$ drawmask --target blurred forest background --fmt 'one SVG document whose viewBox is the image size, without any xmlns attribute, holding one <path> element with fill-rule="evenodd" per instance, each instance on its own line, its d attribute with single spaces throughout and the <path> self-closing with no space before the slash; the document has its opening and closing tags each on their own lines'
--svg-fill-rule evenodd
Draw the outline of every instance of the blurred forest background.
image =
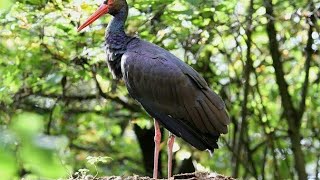
<svg viewBox="0 0 320 180">
<path fill-rule="evenodd" d="M 232 121 L 228 133 L 219 140 L 220 147 L 211 158 L 208 152 L 199 152 L 179 139 L 175 145 L 174 164 L 174 173 L 202 170 L 213 171 L 242 179 L 320 179 L 320 173 L 320 60 L 319 56 L 320 38 L 320 3 L 316 0 L 213 0 L 128 0 L 130 11 L 126 29 L 128 34 L 140 37 L 171 51 L 201 73 L 215 91 L 224 99 Z M 104 44 L 104 30 L 111 16 L 105 16 L 79 34 L 76 29 L 98 6 L 103 0 L 1 0 L 0 6 L 0 179 L 22 178 L 32 179 L 38 177 L 55 179 L 70 177 L 74 172 L 79 178 L 90 174 L 99 176 L 108 175 L 151 175 L 153 159 L 153 124 L 151 119 L 139 105 L 129 97 L 123 83 L 113 81 L 105 63 Z M 161 158 L 162 176 L 166 177 L 166 148 L 163 147 Z"/>
</svg>

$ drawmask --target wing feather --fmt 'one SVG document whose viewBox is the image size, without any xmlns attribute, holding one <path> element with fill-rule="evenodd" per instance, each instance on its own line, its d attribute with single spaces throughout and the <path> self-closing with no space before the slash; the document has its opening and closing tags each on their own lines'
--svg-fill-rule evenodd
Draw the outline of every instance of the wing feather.
<svg viewBox="0 0 320 180">
<path fill-rule="evenodd" d="M 191 108 L 190 110 L 192 114 L 192 118 L 194 123 L 193 123 L 195 126 L 196 127 L 199 129 L 205 129 L 203 130 L 207 129 L 205 125 L 202 121 L 195 123 L 194 119 L 195 121 L 196 119 L 200 120 L 201 119 L 200 114 L 198 112 L 197 108 L 195 107 Z"/>
<path fill-rule="evenodd" d="M 208 121 L 215 130 L 216 132 L 223 133 L 227 133 L 227 126 L 226 126 L 221 123 L 220 122 L 217 117 L 215 113 L 213 113 L 213 111 L 209 109 L 209 107 L 206 103 L 205 101 L 199 100 L 199 103 L 207 116 L 208 120 Z"/>
<path fill-rule="evenodd" d="M 214 120 L 220 121 L 219 122 L 224 125 L 228 125 L 230 122 L 229 117 L 225 110 L 223 109 L 221 110 L 216 108 L 218 107 L 214 106 L 212 102 L 207 98 L 205 99 L 204 100 L 206 104 L 212 112 L 212 113 L 216 115 L 218 117 Z"/>
<path fill-rule="evenodd" d="M 220 110 L 223 110 L 225 107 L 225 105 L 222 99 L 215 93 L 210 90 L 212 89 L 206 88 L 207 89 L 203 90 L 203 92 L 205 95 L 210 101 L 214 106 Z"/>
<path fill-rule="evenodd" d="M 206 130 L 205 132 L 210 132 L 212 131 L 211 127 L 212 129 L 212 126 L 208 124 L 206 120 L 206 116 L 202 110 L 201 108 L 196 106 L 197 107 L 194 107 L 200 118 L 196 120 L 201 121 L 196 123 L 201 123 L 203 124 L 205 128 L 203 128 L 203 131 Z"/>
<path fill-rule="evenodd" d="M 220 133 L 227 133 L 227 126 L 230 122 L 229 118 L 226 112 L 224 103 L 218 95 L 211 91 L 203 78 L 193 69 L 181 61 L 171 54 L 154 45 L 141 41 L 141 44 L 136 44 L 133 49 L 141 48 L 140 49 L 126 52 L 122 58 L 122 70 L 125 83 L 131 96 L 140 102 L 147 112 L 158 120 L 170 131 L 176 135 L 181 137 L 188 142 L 199 149 L 207 148 L 211 150 L 218 147 L 216 143 Z M 144 46 L 148 45 L 150 47 L 141 49 Z"/>
</svg>

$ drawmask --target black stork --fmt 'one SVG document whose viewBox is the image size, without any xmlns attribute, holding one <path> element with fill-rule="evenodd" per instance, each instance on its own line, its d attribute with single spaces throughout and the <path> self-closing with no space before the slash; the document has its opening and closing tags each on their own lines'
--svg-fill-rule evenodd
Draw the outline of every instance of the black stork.
<svg viewBox="0 0 320 180">
<path fill-rule="evenodd" d="M 159 123 L 172 133 L 168 140 L 168 177 L 172 176 L 172 149 L 175 136 L 180 137 L 199 150 L 207 150 L 212 151 L 218 147 L 217 142 L 220 135 L 228 132 L 227 126 L 230 122 L 223 100 L 209 88 L 205 80 L 191 67 L 166 50 L 158 46 L 138 38 L 126 35 L 124 28 L 128 13 L 128 6 L 126 0 L 105 0 L 96 12 L 89 17 L 78 29 L 79 32 L 103 15 L 108 13 L 113 16 L 107 27 L 105 38 L 105 44 L 107 56 L 107 64 L 114 78 L 123 80 L 131 97 L 138 101 L 148 113 L 154 118 L 155 134 L 154 170 L 153 176 L 156 180 L 158 173 L 158 156 L 160 148 L 161 133 L 159 127 Z"/>
</svg>

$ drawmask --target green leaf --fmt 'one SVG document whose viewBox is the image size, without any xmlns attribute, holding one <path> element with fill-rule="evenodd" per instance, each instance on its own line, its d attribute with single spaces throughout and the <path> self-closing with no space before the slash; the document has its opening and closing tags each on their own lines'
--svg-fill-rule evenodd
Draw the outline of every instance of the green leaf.
<svg viewBox="0 0 320 180">
<path fill-rule="evenodd" d="M 7 10 L 11 7 L 12 3 L 12 1 L 10 0 L 1 0 L 0 3 L 0 13 L 2 9 L 3 10 Z"/>
<path fill-rule="evenodd" d="M 17 165 L 15 156 L 13 152 L 8 149 L 3 148 L 0 144 L 0 175 L 1 179 L 14 179 L 14 178 L 17 174 L 18 167 Z"/>
<path fill-rule="evenodd" d="M 24 165 L 25 169 L 30 171 L 40 176 L 40 177 L 53 178 L 65 177 L 69 174 L 68 173 L 61 163 L 60 159 L 54 151 L 49 149 L 45 149 L 40 147 L 35 146 L 31 144 L 24 144 L 19 151 L 20 156 Z"/>
<path fill-rule="evenodd" d="M 35 113 L 26 112 L 22 112 L 14 117 L 12 121 L 11 129 L 16 133 L 18 134 L 20 138 L 29 138 L 43 131 L 43 117 Z"/>
</svg>

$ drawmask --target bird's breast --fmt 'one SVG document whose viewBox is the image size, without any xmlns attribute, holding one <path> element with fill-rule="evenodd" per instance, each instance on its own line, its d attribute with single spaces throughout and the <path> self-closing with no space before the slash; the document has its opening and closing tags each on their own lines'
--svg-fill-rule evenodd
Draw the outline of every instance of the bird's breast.
<svg viewBox="0 0 320 180">
<path fill-rule="evenodd" d="M 107 58 L 107 62 L 109 70 L 111 73 L 114 79 L 120 79 L 122 78 L 121 65 L 121 60 L 123 53 L 123 52 L 116 51 L 107 47 L 106 50 Z"/>
</svg>

